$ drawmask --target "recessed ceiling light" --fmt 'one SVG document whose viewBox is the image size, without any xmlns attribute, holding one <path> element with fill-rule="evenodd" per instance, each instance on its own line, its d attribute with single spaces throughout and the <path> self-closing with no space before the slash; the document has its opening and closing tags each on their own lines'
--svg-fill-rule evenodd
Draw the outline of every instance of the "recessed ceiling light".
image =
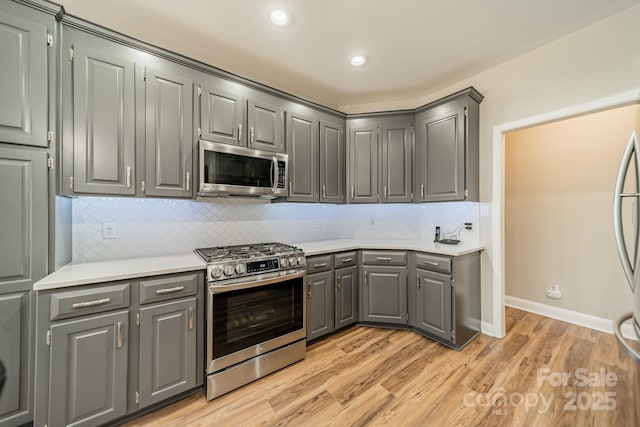
<svg viewBox="0 0 640 427">
<path fill-rule="evenodd" d="M 270 18 L 272 22 L 276 25 L 281 27 L 287 25 L 288 22 L 289 24 L 290 17 L 288 11 L 287 11 L 283 9 L 273 9 L 270 14 Z"/>
<path fill-rule="evenodd" d="M 365 55 L 354 55 L 353 57 L 352 55 L 350 62 L 352 66 L 359 67 L 365 65 L 368 61 L 368 57 Z"/>
</svg>

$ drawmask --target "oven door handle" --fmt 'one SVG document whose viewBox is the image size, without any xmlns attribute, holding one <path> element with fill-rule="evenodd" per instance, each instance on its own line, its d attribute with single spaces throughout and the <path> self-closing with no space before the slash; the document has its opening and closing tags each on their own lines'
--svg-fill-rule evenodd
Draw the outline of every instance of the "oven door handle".
<svg viewBox="0 0 640 427">
<path fill-rule="evenodd" d="M 301 272 L 266 279 L 254 282 L 246 283 L 241 283 L 230 285 L 209 285 L 209 292 L 213 294 L 219 294 L 238 290 L 249 289 L 268 285 L 286 281 L 288 280 L 305 277 L 307 271 L 299 271 Z"/>
</svg>

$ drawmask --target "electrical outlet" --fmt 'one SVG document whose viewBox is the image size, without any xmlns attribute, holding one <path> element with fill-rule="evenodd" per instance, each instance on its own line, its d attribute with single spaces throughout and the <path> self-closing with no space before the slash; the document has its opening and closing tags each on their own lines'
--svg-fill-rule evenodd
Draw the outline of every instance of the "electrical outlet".
<svg viewBox="0 0 640 427">
<path fill-rule="evenodd" d="M 464 225 L 466 230 L 472 230 L 472 223 L 470 222 L 465 222 Z"/>
<path fill-rule="evenodd" d="M 551 282 L 548 289 L 547 289 L 545 293 L 547 297 L 554 299 L 560 299 L 562 296 L 559 285 L 555 282 Z"/>
<path fill-rule="evenodd" d="M 114 223 L 103 223 L 102 226 L 102 235 L 103 239 L 117 239 L 117 231 L 116 224 Z"/>
</svg>

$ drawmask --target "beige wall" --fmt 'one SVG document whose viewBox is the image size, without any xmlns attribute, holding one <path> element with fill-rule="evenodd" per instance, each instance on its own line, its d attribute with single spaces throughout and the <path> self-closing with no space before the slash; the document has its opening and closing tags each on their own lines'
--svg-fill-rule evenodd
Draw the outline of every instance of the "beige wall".
<svg viewBox="0 0 640 427">
<path fill-rule="evenodd" d="M 492 188 L 492 138 L 493 128 L 504 124 L 626 92 L 640 89 L 640 5 L 636 6 L 542 47 L 437 92 L 429 94 L 419 101 L 424 104 L 472 85 L 486 97 L 480 108 L 480 202 L 490 203 Z M 492 293 L 494 269 L 491 217 L 480 219 L 481 237 L 487 248 L 482 257 L 482 321 L 492 324 Z M 380 111 L 396 108 L 406 108 L 406 104 L 398 103 L 341 106 L 346 111 Z"/>
<path fill-rule="evenodd" d="M 505 291 L 507 295 L 609 319 L 613 319 L 630 310 L 630 292 L 619 261 L 613 233 L 612 201 L 616 178 L 621 158 L 633 129 L 640 131 L 640 105 L 632 105 L 506 133 L 505 145 Z M 552 280 L 557 282 L 563 294 L 562 300 L 549 299 L 544 293 Z M 632 230 L 631 216 L 632 212 L 630 204 L 625 211 L 625 226 Z"/>
</svg>

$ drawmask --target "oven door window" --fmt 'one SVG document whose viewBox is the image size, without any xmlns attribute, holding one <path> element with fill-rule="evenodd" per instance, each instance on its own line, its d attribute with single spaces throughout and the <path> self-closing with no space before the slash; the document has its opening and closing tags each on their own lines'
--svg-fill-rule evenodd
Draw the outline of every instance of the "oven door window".
<svg viewBox="0 0 640 427">
<path fill-rule="evenodd" d="M 303 327 L 303 280 L 299 278 L 260 287 L 234 291 L 213 295 L 213 358 L 216 359 L 304 328 Z"/>
</svg>

